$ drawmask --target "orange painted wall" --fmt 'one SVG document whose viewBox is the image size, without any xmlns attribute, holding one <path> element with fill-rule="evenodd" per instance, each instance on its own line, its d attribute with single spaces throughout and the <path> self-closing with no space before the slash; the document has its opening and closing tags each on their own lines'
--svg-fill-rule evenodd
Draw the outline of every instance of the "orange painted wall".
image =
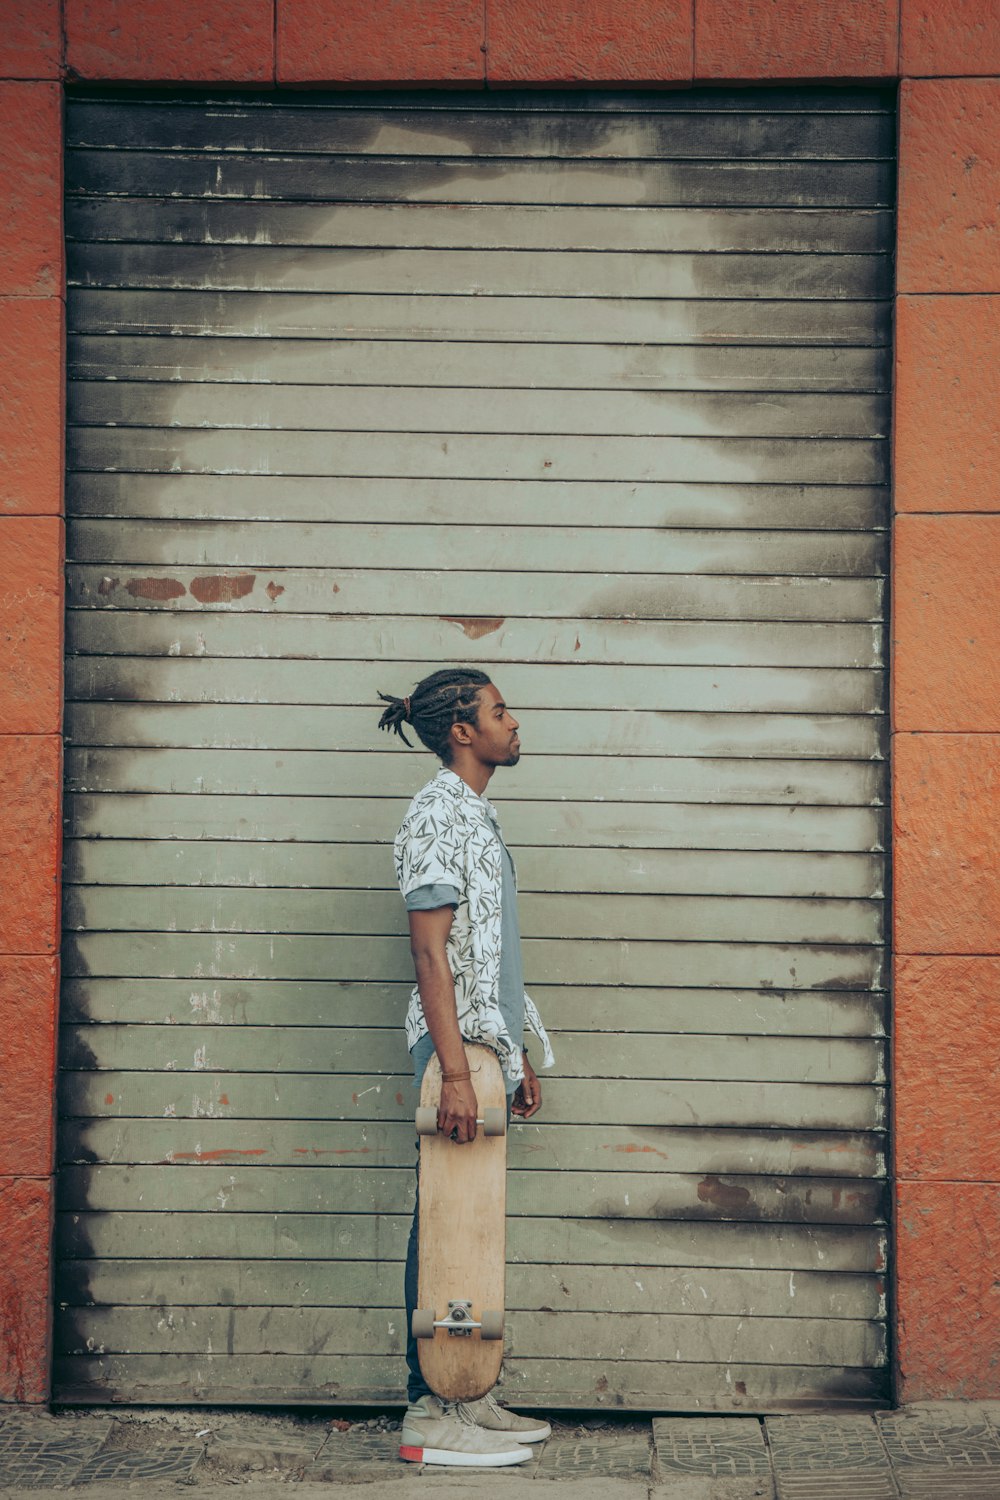
<svg viewBox="0 0 1000 1500">
<path fill-rule="evenodd" d="M 1000 1161 L 996 1132 L 1000 817 L 1000 242 L 996 206 L 1000 198 L 1000 0 L 697 0 L 509 0 L 126 0 L 4 0 L 0 44 L 0 193 L 9 210 L 0 242 L 0 328 L 6 353 L 0 391 L 0 778 L 5 814 L 0 826 L 0 1074 L 8 1148 L 0 1170 L 0 1400 L 42 1402 L 48 1393 L 55 1023 L 58 983 L 62 657 L 63 278 L 61 211 L 61 81 L 80 81 L 449 87 L 902 80 L 894 448 L 893 687 L 894 932 L 896 956 L 894 1087 L 897 1218 L 896 1355 L 901 1399 L 1000 1397 Z"/>
</svg>

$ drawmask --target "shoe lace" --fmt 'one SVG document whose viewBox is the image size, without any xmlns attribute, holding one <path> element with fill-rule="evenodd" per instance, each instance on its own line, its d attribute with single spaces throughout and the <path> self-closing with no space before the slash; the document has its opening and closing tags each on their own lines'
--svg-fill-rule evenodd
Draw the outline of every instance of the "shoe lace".
<svg viewBox="0 0 1000 1500">
<path fill-rule="evenodd" d="M 478 1428 L 481 1424 L 477 1420 L 470 1404 L 460 1402 L 455 1404 L 454 1411 L 462 1421 L 468 1425 Z M 475 1403 L 476 1407 L 484 1403 L 492 1413 L 502 1419 L 503 1414 L 502 1409 L 491 1393 L 487 1393 L 485 1397 L 481 1398 Z"/>
</svg>

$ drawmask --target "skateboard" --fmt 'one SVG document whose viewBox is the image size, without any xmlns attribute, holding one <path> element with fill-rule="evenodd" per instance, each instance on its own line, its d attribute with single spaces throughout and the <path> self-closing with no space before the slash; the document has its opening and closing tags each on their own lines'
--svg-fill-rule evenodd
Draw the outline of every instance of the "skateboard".
<svg viewBox="0 0 1000 1500">
<path fill-rule="evenodd" d="M 478 1104 L 479 1127 L 474 1141 L 460 1145 L 437 1132 L 437 1118 L 441 1089 L 439 1058 L 433 1054 L 424 1075 L 415 1123 L 420 1140 L 419 1175 L 418 1302 L 412 1316 L 412 1332 L 417 1341 L 419 1363 L 426 1382 L 442 1400 L 474 1401 L 492 1389 L 498 1379 L 503 1357 L 505 1266 L 506 1111 L 505 1083 L 497 1055 L 487 1046 L 466 1042 L 465 1049 Z"/>
</svg>

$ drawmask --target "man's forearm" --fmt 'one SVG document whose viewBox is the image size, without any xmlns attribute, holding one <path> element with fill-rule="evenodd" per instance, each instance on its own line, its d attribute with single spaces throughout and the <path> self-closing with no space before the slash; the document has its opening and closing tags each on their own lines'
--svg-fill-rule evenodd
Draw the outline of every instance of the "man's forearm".
<svg viewBox="0 0 1000 1500">
<path fill-rule="evenodd" d="M 446 959 L 433 955 L 414 955 L 417 985 L 426 1022 L 443 1071 L 449 1072 L 460 1071 L 466 1067 L 464 1047 L 457 1017 L 457 1010 L 453 977 Z"/>
</svg>

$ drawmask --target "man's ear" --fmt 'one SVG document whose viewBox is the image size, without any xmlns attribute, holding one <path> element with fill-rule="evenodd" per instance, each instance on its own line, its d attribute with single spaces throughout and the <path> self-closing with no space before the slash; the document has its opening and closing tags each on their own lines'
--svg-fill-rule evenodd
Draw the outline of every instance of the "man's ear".
<svg viewBox="0 0 1000 1500">
<path fill-rule="evenodd" d="M 450 735 L 457 744 L 466 745 L 471 744 L 470 726 L 463 722 L 459 721 L 452 724 L 450 731 Z"/>
</svg>

